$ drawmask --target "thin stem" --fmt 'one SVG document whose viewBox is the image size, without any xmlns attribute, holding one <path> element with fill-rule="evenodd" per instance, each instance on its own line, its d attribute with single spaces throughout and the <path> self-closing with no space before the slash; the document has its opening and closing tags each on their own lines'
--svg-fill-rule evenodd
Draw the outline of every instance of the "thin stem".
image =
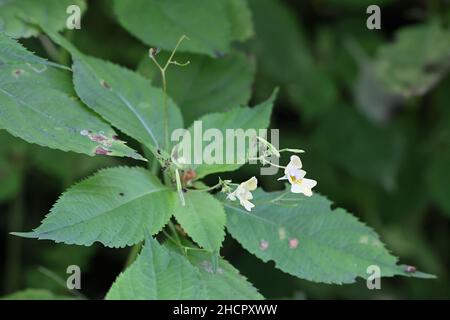
<svg viewBox="0 0 450 320">
<path fill-rule="evenodd" d="M 183 246 L 180 239 L 177 231 L 175 226 L 172 221 L 169 221 L 168 225 L 171 231 L 175 237 L 176 240 L 178 245 L 181 246 Z"/>
<path fill-rule="evenodd" d="M 38 38 L 46 52 L 51 59 L 56 62 L 60 62 L 59 57 L 60 59 L 60 54 L 58 50 L 51 40 L 45 35 L 39 35 Z"/>
<path fill-rule="evenodd" d="M 169 126 L 168 105 L 168 100 L 167 87 L 167 83 L 165 73 L 165 69 L 164 67 L 162 74 L 163 89 L 164 95 L 163 99 L 164 117 L 164 122 L 165 142 L 165 149 L 168 150 L 169 146 Z"/>
<path fill-rule="evenodd" d="M 189 39 L 187 36 L 183 35 L 178 41 L 176 45 L 169 58 L 163 68 L 157 61 L 154 53 L 150 52 L 150 57 L 153 61 L 160 71 L 163 84 L 163 90 L 164 94 L 163 101 L 163 111 L 165 138 L 165 149 L 168 150 L 169 146 L 169 127 L 168 104 L 167 84 L 166 77 L 166 70 L 170 64 L 174 64 L 180 66 L 185 66 L 189 64 L 189 61 L 183 64 L 172 60 L 179 46 L 184 39 Z"/>
<path fill-rule="evenodd" d="M 38 271 L 45 275 L 59 285 L 72 294 L 76 296 L 81 299 L 87 300 L 87 297 L 85 296 L 79 291 L 75 289 L 68 289 L 66 282 L 59 276 L 57 274 L 50 270 L 42 266 L 38 268 Z"/>
<path fill-rule="evenodd" d="M 218 188 L 223 185 L 223 182 L 220 182 L 215 185 L 207 188 L 201 189 L 189 189 L 189 191 L 205 192 L 213 190 L 217 188 Z"/>
</svg>

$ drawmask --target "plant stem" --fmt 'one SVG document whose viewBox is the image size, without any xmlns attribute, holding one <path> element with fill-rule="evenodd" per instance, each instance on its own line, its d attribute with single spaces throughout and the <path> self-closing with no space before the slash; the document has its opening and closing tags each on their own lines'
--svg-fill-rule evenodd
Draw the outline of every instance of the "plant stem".
<svg viewBox="0 0 450 320">
<path fill-rule="evenodd" d="M 171 231 L 175 237 L 176 240 L 179 245 L 182 246 L 182 244 L 177 231 L 175 226 L 172 221 L 169 221 L 168 225 Z"/>
<path fill-rule="evenodd" d="M 139 254 L 143 244 L 143 242 L 142 241 L 137 244 L 134 245 L 131 249 L 126 261 L 124 269 L 128 268 L 136 259 Z"/>
<path fill-rule="evenodd" d="M 169 125 L 168 106 L 168 102 L 167 85 L 165 73 L 165 68 L 163 73 L 162 71 L 163 90 L 164 92 L 163 100 L 164 114 L 164 121 L 165 141 L 165 149 L 168 150 L 169 146 Z"/>
</svg>

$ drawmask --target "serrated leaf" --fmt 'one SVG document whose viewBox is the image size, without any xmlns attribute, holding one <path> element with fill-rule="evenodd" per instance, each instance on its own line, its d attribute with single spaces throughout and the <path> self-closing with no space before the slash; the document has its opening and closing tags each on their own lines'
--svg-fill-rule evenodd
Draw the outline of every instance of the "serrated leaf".
<svg viewBox="0 0 450 320">
<path fill-rule="evenodd" d="M 209 114 L 202 117 L 189 128 L 188 133 L 180 139 L 179 156 L 184 158 L 189 168 L 195 170 L 197 179 L 199 179 L 209 174 L 236 170 L 244 164 L 248 159 L 247 148 L 245 150 L 237 149 L 238 144 L 238 139 L 246 139 L 247 145 L 255 142 L 260 129 L 266 129 L 269 125 L 273 106 L 278 90 L 275 90 L 271 97 L 262 103 L 252 108 L 246 107 L 242 107 L 234 108 L 226 112 Z M 203 133 L 209 129 L 213 129 L 223 137 L 223 143 L 217 146 L 218 152 L 223 156 L 217 162 L 213 159 L 206 159 L 209 155 L 208 146 L 213 146 L 216 141 L 214 136 L 210 142 L 202 142 L 203 137 L 198 135 L 201 134 L 199 128 L 200 125 Z M 237 136 L 229 136 L 227 139 L 227 129 L 242 129 L 247 136 L 245 137 L 234 132 Z M 232 143 L 231 140 L 234 140 L 234 152 L 230 153 L 227 149 L 227 143 Z M 203 148 L 196 148 L 196 144 L 203 144 Z M 226 159 L 231 155 L 233 159 Z M 186 147 L 189 145 L 190 140 L 190 148 Z"/>
<path fill-rule="evenodd" d="M 207 54 L 211 56 L 221 55 L 228 52 L 231 40 L 231 28 L 226 9 L 226 2 L 222 0 L 212 1 L 194 0 L 184 1 L 133 0 L 135 1 L 114 0 L 114 4 L 116 15 L 124 28 L 148 45 L 171 51 L 182 35 L 188 36 L 190 40 L 182 43 L 179 50 L 184 51 Z"/>
<path fill-rule="evenodd" d="M 231 35 L 233 39 L 240 41 L 244 41 L 248 39 L 254 35 L 254 29 L 253 27 L 251 11 L 246 0 L 227 0 L 227 7 L 229 18 L 231 25 Z"/>
<path fill-rule="evenodd" d="M 432 23 L 402 28 L 396 35 L 396 42 L 387 44 L 380 48 L 376 57 L 375 65 L 376 73 L 387 87 L 392 91 L 406 97 L 423 95 L 427 92 L 446 74 L 450 67 L 450 30 L 442 28 L 436 23 Z M 418 42 L 422 45 L 417 46 Z"/>
<path fill-rule="evenodd" d="M 215 252 L 219 252 L 223 240 L 225 236 L 225 230 L 226 216 L 222 204 L 207 192 L 193 191 L 184 192 L 185 204 L 184 207 L 180 200 L 177 201 L 173 214 L 182 227 L 195 242 L 205 249 Z"/>
<path fill-rule="evenodd" d="M 433 276 L 418 272 L 412 273 L 407 273 L 404 266 L 397 265 L 397 258 L 393 257 L 384 247 L 376 233 L 344 210 L 339 208 L 334 210 L 330 208 L 331 203 L 325 198 L 317 194 L 309 198 L 286 191 L 267 193 L 257 190 L 252 201 L 256 207 L 249 213 L 235 203 L 227 201 L 225 205 L 228 218 L 227 229 L 236 240 L 247 250 L 265 262 L 273 260 L 278 268 L 285 272 L 310 281 L 340 284 L 354 282 L 357 277 L 368 278 L 367 268 L 371 265 L 379 265 L 382 277 L 398 275 L 429 278 Z"/>
<path fill-rule="evenodd" d="M 201 299 L 204 295 L 204 290 L 198 278 L 198 270 L 194 267 L 182 256 L 176 253 L 170 251 L 158 244 L 158 242 L 150 237 L 147 237 L 146 242 L 140 254 L 134 263 L 126 270 L 120 274 L 108 292 L 105 299 L 112 300 L 162 300 Z"/>
<path fill-rule="evenodd" d="M 15 38 L 36 36 L 40 32 L 35 26 L 36 23 L 46 23 L 50 29 L 54 31 L 58 31 L 62 29 L 66 26 L 66 21 L 69 16 L 66 10 L 71 5 L 76 5 L 80 8 L 81 12 L 85 9 L 86 5 L 84 0 L 41 0 L 37 1 L 33 0 L 2 0 L 0 3 L 0 31 L 4 31 Z"/>
<path fill-rule="evenodd" d="M 210 112 L 219 112 L 229 110 L 230 108 L 246 104 L 251 96 L 251 87 L 254 75 L 254 65 L 243 55 L 238 53 L 234 53 L 220 59 L 214 59 L 206 56 L 193 54 L 183 54 L 181 53 L 176 55 L 176 60 L 181 62 L 190 61 L 190 64 L 184 67 L 177 67 L 171 68 L 167 74 L 168 92 L 169 96 L 173 98 L 180 108 L 185 120 L 186 125 L 191 125 L 193 121 Z M 146 56 L 142 61 L 139 68 L 139 72 L 153 80 L 152 83 L 158 87 L 162 87 L 159 72 L 153 61 Z M 166 61 L 170 53 L 164 52 L 157 55 L 160 61 Z"/>
<path fill-rule="evenodd" d="M 13 135 L 29 142 L 56 149 L 86 154 L 92 156 L 98 154 L 127 157 L 143 160 L 143 158 L 133 150 L 125 145 L 123 141 L 118 140 L 115 131 L 105 122 L 89 110 L 74 96 L 69 73 L 65 71 L 44 66 L 26 64 L 0 65 L 0 128 L 5 129 Z"/>
<path fill-rule="evenodd" d="M 200 279 L 205 289 L 205 299 L 212 300 L 259 300 L 264 298 L 245 277 L 240 274 L 238 270 L 233 267 L 229 262 L 224 259 L 220 258 L 217 268 L 215 272 L 211 262 L 211 255 L 203 252 L 189 250 L 187 256 L 187 257 L 191 263 L 199 269 L 200 273 Z"/>
<path fill-rule="evenodd" d="M 109 122 L 128 135 L 142 143 L 155 153 L 157 149 L 165 147 L 165 133 L 163 117 L 164 113 L 164 95 L 162 90 L 152 87 L 148 80 L 134 72 L 118 65 L 92 57 L 85 56 L 62 37 L 46 30 L 54 41 L 61 45 L 72 54 L 75 90 L 83 102 Z M 169 97 L 168 107 L 169 133 L 178 128 L 182 128 L 183 124 L 180 111 L 173 101 Z"/>
<path fill-rule="evenodd" d="M 46 59 L 39 57 L 35 55 L 20 44 L 20 43 L 6 35 L 4 32 L 0 32 L 0 66 L 3 64 L 21 64 L 25 63 L 46 65 L 63 68 L 67 68 L 57 64 L 46 60 Z"/>
<path fill-rule="evenodd" d="M 173 192 L 168 188 L 162 185 L 160 181 L 148 171 L 138 168 L 119 167 L 102 170 L 93 176 L 75 185 L 63 194 L 39 227 L 28 233 L 13 233 L 17 235 L 30 238 L 48 239 L 69 244 L 90 245 L 97 241 L 108 247 L 122 247 L 135 244 L 144 239 L 144 235 L 147 229 L 153 234 L 160 231 L 170 218 L 174 203 Z"/>
</svg>

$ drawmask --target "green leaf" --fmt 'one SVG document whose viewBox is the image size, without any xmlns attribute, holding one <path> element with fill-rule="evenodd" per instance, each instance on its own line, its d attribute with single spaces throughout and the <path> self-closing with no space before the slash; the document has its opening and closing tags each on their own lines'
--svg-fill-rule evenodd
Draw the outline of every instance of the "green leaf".
<svg viewBox="0 0 450 320">
<path fill-rule="evenodd" d="M 183 228 L 195 242 L 205 249 L 215 252 L 219 252 L 223 240 L 225 236 L 225 229 L 226 218 L 223 205 L 207 192 L 193 191 L 184 192 L 185 203 L 184 207 L 179 199 L 178 200 L 173 213 L 177 220 Z"/>
<path fill-rule="evenodd" d="M 238 143 L 238 139 L 244 139 L 244 136 L 232 137 L 227 141 L 227 129 L 241 129 L 248 132 L 247 139 L 247 146 L 249 141 L 255 141 L 256 135 L 260 129 L 265 129 L 269 126 L 272 109 L 278 90 L 275 90 L 271 97 L 262 103 L 252 108 L 246 107 L 238 107 L 226 112 L 209 114 L 201 118 L 190 127 L 187 134 L 180 140 L 181 149 L 180 155 L 186 159 L 188 168 L 195 170 L 197 179 L 213 173 L 231 171 L 235 170 L 242 166 L 247 159 L 247 154 L 243 154 L 244 150 L 237 150 Z M 213 163 L 207 164 L 204 157 L 208 157 L 208 146 L 217 142 L 214 137 L 211 142 L 207 143 L 202 141 L 203 136 L 199 136 L 199 124 L 204 132 L 209 129 L 219 130 L 223 139 L 223 143 L 218 144 L 217 149 L 221 154 L 223 159 L 219 159 Z M 232 153 L 233 159 L 226 159 L 230 154 L 227 149 L 226 143 L 230 143 L 232 138 L 234 141 L 235 152 Z M 194 143 L 200 143 L 204 144 L 204 148 L 196 148 Z M 196 164 L 194 159 L 203 159 L 202 163 Z M 187 146 L 186 141 L 192 141 L 190 150 Z M 248 130 L 253 128 L 255 131 Z M 191 154 L 182 154 L 185 152 Z M 215 156 L 215 152 L 211 153 Z"/>
<path fill-rule="evenodd" d="M 0 131 L 0 204 L 13 198 L 19 192 L 22 187 L 24 173 L 23 166 L 25 162 L 25 155 L 26 145 L 20 140 L 15 138 L 6 132 L 4 131 Z"/>
<path fill-rule="evenodd" d="M 48 239 L 69 244 L 90 245 L 97 241 L 108 247 L 122 247 L 135 244 L 144 239 L 144 234 L 147 229 L 153 234 L 159 232 L 169 219 L 172 212 L 174 201 L 172 191 L 162 185 L 158 179 L 146 170 L 139 168 L 118 167 L 102 170 L 93 176 L 75 185 L 63 194 L 39 227 L 30 233 L 13 233 L 17 235 L 30 238 Z"/>
<path fill-rule="evenodd" d="M 100 119 L 83 105 L 73 94 L 69 72 L 47 67 L 27 64 L 0 65 L 0 128 L 5 129 L 13 135 L 29 142 L 48 147 L 65 151 L 72 151 L 89 155 L 104 154 L 112 156 L 123 156 L 143 160 L 143 158 L 133 150 L 125 145 L 123 141 L 118 140 L 115 131 L 105 122 Z"/>
<path fill-rule="evenodd" d="M 193 121 L 206 114 L 212 112 L 219 112 L 228 110 L 233 107 L 246 104 L 251 96 L 251 87 L 255 71 L 254 66 L 243 54 L 234 53 L 220 59 L 214 59 L 203 55 L 189 54 L 176 54 L 176 60 L 183 63 L 190 60 L 190 64 L 184 67 L 174 67 L 169 70 L 167 74 L 168 92 L 169 96 L 173 98 L 180 108 L 187 125 L 191 125 Z M 153 61 L 146 56 L 142 61 L 139 68 L 139 72 L 153 80 L 152 84 L 162 87 L 159 71 L 156 67 Z M 163 61 L 167 60 L 169 53 L 163 52 L 158 55 L 158 60 Z"/>
<path fill-rule="evenodd" d="M 379 49 L 375 63 L 376 73 L 389 89 L 406 97 L 423 95 L 431 89 L 447 72 L 450 66 L 449 58 L 450 56 L 450 30 L 442 28 L 436 23 L 432 23 L 402 28 L 396 35 L 396 42 L 385 45 Z M 419 47 L 416 45 L 420 43 Z"/>
<path fill-rule="evenodd" d="M 253 202 L 255 206 L 251 213 L 246 212 L 239 204 L 225 200 L 225 206 L 228 218 L 227 229 L 236 240 L 247 250 L 265 262 L 273 260 L 278 268 L 285 272 L 304 279 L 317 282 L 341 284 L 354 282 L 356 277 L 368 278 L 367 267 L 374 265 L 379 266 L 383 277 L 398 275 L 431 278 L 432 276 L 418 272 L 412 273 L 407 273 L 404 266 L 397 265 L 397 259 L 391 255 L 384 247 L 376 233 L 344 210 L 339 208 L 334 210 L 330 208 L 331 203 L 325 198 L 317 194 L 309 198 L 286 191 L 268 193 L 258 190 L 254 194 Z"/>
<path fill-rule="evenodd" d="M 328 162 L 332 162 L 352 175 L 363 180 L 380 185 L 387 190 L 391 190 L 395 188 L 398 174 L 405 151 L 405 147 L 406 143 L 404 134 L 395 127 L 387 127 L 381 128 L 371 123 L 366 119 L 352 110 L 347 105 L 341 105 L 324 117 L 317 130 L 312 143 L 322 157 L 326 157 Z"/>
<path fill-rule="evenodd" d="M 308 117 L 312 118 L 326 113 L 334 104 L 338 97 L 337 91 L 333 82 L 328 73 L 324 71 L 320 63 L 316 62 L 308 45 L 307 37 L 297 23 L 298 19 L 291 8 L 281 1 L 273 0 L 250 0 L 249 3 L 253 13 L 256 36 L 251 50 L 257 55 L 259 82 L 255 85 L 260 86 L 261 81 L 268 81 L 269 85 L 282 85 L 288 95 L 295 106 Z"/>
<path fill-rule="evenodd" d="M 30 288 L 7 295 L 0 298 L 0 300 L 70 300 L 74 299 L 73 297 L 61 295 L 57 295 L 52 292 L 45 289 L 32 289 Z"/>
<path fill-rule="evenodd" d="M 250 38 L 254 35 L 254 29 L 253 27 L 251 11 L 246 0 L 228 0 L 226 4 L 227 4 L 227 8 L 231 25 L 231 35 L 233 39 L 240 41 L 244 41 Z"/>
<path fill-rule="evenodd" d="M 165 133 L 163 117 L 164 111 L 164 95 L 162 90 L 152 87 L 149 80 L 125 68 L 103 60 L 86 56 L 81 53 L 66 40 L 59 35 L 46 30 L 53 40 L 65 48 L 72 54 L 73 64 L 74 81 L 76 92 L 83 102 L 120 130 L 142 143 L 155 153 L 157 149 L 164 148 Z M 181 113 L 171 99 L 168 99 L 168 109 L 169 133 L 175 129 L 183 127 Z"/>
<path fill-rule="evenodd" d="M 198 270 L 194 267 L 182 256 L 176 253 L 170 251 L 158 244 L 158 242 L 150 237 L 147 237 L 146 242 L 140 254 L 136 260 L 129 268 L 119 275 L 107 294 L 105 299 L 114 300 L 164 300 L 201 299 L 204 295 L 204 290 L 198 278 Z"/>
<path fill-rule="evenodd" d="M 11 38 L 4 33 L 0 31 L 0 66 L 3 64 L 16 64 L 25 63 L 46 65 L 51 66 L 65 68 L 67 68 L 52 62 L 47 61 L 47 60 L 42 58 L 35 55 L 24 47 L 16 40 Z"/>
<path fill-rule="evenodd" d="M 229 262 L 224 259 L 220 258 L 219 262 L 215 273 L 211 260 L 212 258 L 210 254 L 204 252 L 189 250 L 187 256 L 190 262 L 199 269 L 201 282 L 205 288 L 205 299 L 212 300 L 260 300 L 264 298 L 245 277 L 240 274 L 238 270 L 233 267 Z"/>
<path fill-rule="evenodd" d="M 135 1 L 114 0 L 115 11 L 122 26 L 142 41 L 148 45 L 158 47 L 170 51 L 174 48 L 182 34 L 188 36 L 190 40 L 182 43 L 179 51 L 184 51 L 207 54 L 211 56 L 217 56 L 228 52 L 232 38 L 231 33 L 231 28 L 225 0 L 211 1 L 196 0 L 184 1 L 133 0 Z"/>
<path fill-rule="evenodd" d="M 426 175 L 427 183 L 432 200 L 439 205 L 448 216 L 450 216 L 450 200 L 449 196 L 450 184 L 450 169 L 449 165 L 450 163 L 450 147 L 441 147 L 433 156 L 430 163 L 427 166 Z"/>
<path fill-rule="evenodd" d="M 38 23 L 46 23 L 50 29 L 54 31 L 58 31 L 64 28 L 69 15 L 66 11 L 70 5 L 75 5 L 79 6 L 82 12 L 86 7 L 85 0 L 41 0 L 37 1 L 33 0 L 2 0 L 0 3 L 0 31 L 4 31 L 15 38 L 36 36 L 40 32 L 34 25 Z"/>
</svg>

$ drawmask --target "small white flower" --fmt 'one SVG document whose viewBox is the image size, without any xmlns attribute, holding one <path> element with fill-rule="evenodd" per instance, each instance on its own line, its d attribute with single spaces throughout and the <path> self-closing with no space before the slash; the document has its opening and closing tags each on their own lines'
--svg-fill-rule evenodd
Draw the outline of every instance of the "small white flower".
<svg viewBox="0 0 450 320">
<path fill-rule="evenodd" d="M 234 192 L 230 193 L 227 197 L 227 199 L 234 201 L 239 198 L 240 203 L 247 211 L 251 211 L 251 210 L 254 206 L 254 204 L 249 201 L 253 199 L 251 192 L 252 191 L 256 190 L 257 186 L 257 179 L 256 177 L 252 177 L 252 178 L 242 183 L 238 186 Z"/>
<path fill-rule="evenodd" d="M 312 189 L 318 184 L 315 180 L 304 178 L 306 174 L 306 171 L 302 170 L 302 163 L 299 157 L 295 155 L 291 156 L 289 164 L 285 167 L 285 175 L 277 180 L 288 180 L 291 185 L 291 192 L 296 193 L 302 193 L 308 197 L 312 196 Z"/>
</svg>

